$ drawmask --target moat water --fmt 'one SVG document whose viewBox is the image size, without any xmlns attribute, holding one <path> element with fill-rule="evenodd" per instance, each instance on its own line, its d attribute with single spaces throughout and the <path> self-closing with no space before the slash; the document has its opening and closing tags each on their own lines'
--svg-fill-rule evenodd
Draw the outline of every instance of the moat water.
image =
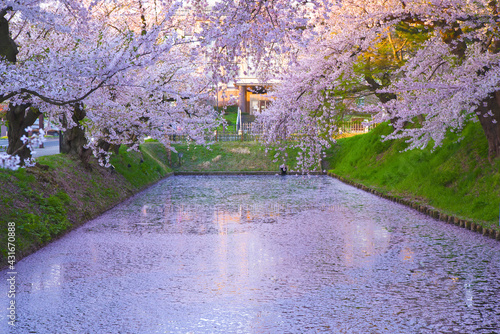
<svg viewBox="0 0 500 334">
<path fill-rule="evenodd" d="M 278 176 L 176 176 L 164 180 L 16 264 L 16 328 L 8 325 L 7 270 L 1 271 L 2 307 L 1 333 L 334 333 L 500 333 L 500 243 L 469 231 L 435 220 L 415 211 L 326 177 Z"/>
</svg>

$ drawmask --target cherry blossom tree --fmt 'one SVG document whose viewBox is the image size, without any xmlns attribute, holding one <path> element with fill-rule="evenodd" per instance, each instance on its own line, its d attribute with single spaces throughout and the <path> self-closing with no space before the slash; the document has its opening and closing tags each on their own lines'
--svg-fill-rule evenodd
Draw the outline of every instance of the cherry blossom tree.
<svg viewBox="0 0 500 334">
<path fill-rule="evenodd" d="M 401 122 L 395 126 L 395 131 L 389 138 L 409 137 L 410 148 L 425 147 L 431 142 L 435 145 L 440 145 L 447 130 L 460 131 L 469 120 L 479 121 L 488 141 L 488 151 L 490 160 L 500 157 L 500 95 L 499 78 L 500 64 L 499 5 L 497 1 L 449 1 L 433 6 L 432 11 L 425 16 L 421 15 L 404 18 L 409 22 L 424 23 L 434 32 L 433 37 L 425 45 L 399 72 L 401 78 L 390 89 L 399 96 L 397 100 L 385 106 L 387 110 L 400 117 L 402 121 L 412 121 L 415 116 L 422 116 L 425 120 L 419 127 L 403 128 Z"/>
<path fill-rule="evenodd" d="M 62 28 L 61 22 L 56 14 L 57 10 L 52 14 L 41 9 L 39 1 L 3 1 L 0 5 L 0 24 L 1 28 L 0 37 L 0 55 L 4 58 L 0 65 L 2 68 L 0 100 L 5 101 L 11 100 L 7 114 L 7 120 L 9 124 L 9 143 L 8 154 L 16 153 L 21 163 L 30 156 L 30 152 L 27 147 L 26 143 L 21 140 L 27 134 L 25 129 L 34 123 L 40 112 L 36 108 L 32 108 L 32 104 L 28 100 L 28 95 L 32 88 L 31 84 L 35 76 L 34 72 L 24 71 L 29 73 L 28 78 L 23 78 L 22 70 L 28 69 L 30 65 L 24 66 L 19 63 L 19 50 L 18 45 L 15 40 L 20 36 L 23 29 L 29 25 L 28 20 L 20 25 L 19 14 L 17 18 L 15 13 L 20 12 L 40 23 L 41 28 L 47 30 L 53 27 Z M 81 9 L 77 7 L 73 7 L 68 3 L 68 10 L 77 13 Z M 29 64 L 29 61 L 36 55 L 31 54 L 26 59 Z M 2 158 L 6 162 L 9 158 L 6 156 Z M 19 84 L 24 81 L 26 84 Z M 21 60 L 23 64 L 25 59 Z M 18 32 L 16 28 L 20 28 Z"/>
<path fill-rule="evenodd" d="M 276 100 L 261 118 L 261 122 L 267 127 L 267 143 L 279 142 L 302 148 L 302 169 L 318 162 L 322 148 L 328 146 L 336 130 L 335 119 L 338 114 L 339 97 L 351 92 L 355 97 L 361 90 L 376 95 L 380 103 L 358 107 L 358 111 L 375 113 L 377 121 L 393 119 L 394 132 L 387 138 L 408 138 L 409 149 L 426 147 L 429 143 L 440 145 L 447 130 L 460 131 L 468 120 L 480 122 L 488 139 L 490 160 L 500 156 L 500 142 L 498 86 L 498 5 L 497 1 L 388 1 L 366 1 L 352 0 L 335 2 L 322 23 L 315 25 L 316 38 L 300 51 L 298 62 L 289 67 L 287 73 L 281 76 L 281 83 L 274 93 Z M 400 62 L 389 71 L 382 70 L 380 64 L 370 63 L 369 54 L 376 50 L 382 41 L 391 37 L 402 24 L 415 30 L 414 43 L 422 33 L 426 38 L 418 41 L 408 50 L 394 50 Z M 365 70 L 369 65 L 378 75 L 367 75 Z"/>
<path fill-rule="evenodd" d="M 31 125 L 41 112 L 56 121 L 60 121 L 65 131 L 63 150 L 79 156 L 83 161 L 87 160 L 92 149 L 96 154 L 105 151 L 113 144 L 127 143 L 134 147 L 139 140 L 146 135 L 164 138 L 174 129 L 193 134 L 192 128 L 204 128 L 216 120 L 212 109 L 200 104 L 206 94 L 207 79 L 198 72 L 200 64 L 192 54 L 193 48 L 179 35 L 180 23 L 177 14 L 181 1 L 94 1 L 90 2 L 64 1 L 37 1 L 28 2 L 4 1 L 2 16 L 6 34 L 2 35 L 6 46 L 4 56 L 1 95 L 4 101 L 9 99 L 10 105 L 7 118 L 9 122 L 9 153 L 17 152 L 24 144 L 20 140 L 25 133 L 25 127 Z M 29 151 L 20 155 L 21 161 L 29 155 Z M 165 131 L 162 137 L 160 129 Z"/>
<path fill-rule="evenodd" d="M 145 46 L 134 46 L 133 50 L 143 52 L 139 55 L 132 52 L 130 57 L 132 65 L 109 79 L 103 87 L 85 100 L 87 121 L 84 127 L 88 147 L 93 150 L 94 154 L 107 162 L 109 157 L 109 148 L 125 144 L 136 150 L 141 138 L 149 136 L 157 139 L 171 149 L 170 142 L 171 135 L 183 135 L 199 143 L 203 143 L 206 130 L 215 126 L 217 115 L 208 103 L 211 81 L 205 74 L 204 59 L 197 52 L 197 46 L 194 41 L 186 37 L 193 24 L 186 15 L 178 12 L 180 2 L 132 1 L 128 3 L 117 1 L 114 5 L 100 10 L 99 14 L 106 18 L 105 25 L 122 35 L 126 35 L 133 31 L 135 36 L 146 39 Z"/>
</svg>

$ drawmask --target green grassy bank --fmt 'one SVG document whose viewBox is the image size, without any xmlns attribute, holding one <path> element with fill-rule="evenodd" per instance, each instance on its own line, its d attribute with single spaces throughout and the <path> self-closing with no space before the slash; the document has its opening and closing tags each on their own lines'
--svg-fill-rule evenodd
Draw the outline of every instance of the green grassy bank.
<svg viewBox="0 0 500 334">
<path fill-rule="evenodd" d="M 500 198 L 500 158 L 492 164 L 487 159 L 487 142 L 479 123 L 468 124 L 463 133 L 463 139 L 459 140 L 459 135 L 450 132 L 442 145 L 433 152 L 429 149 L 401 152 L 406 146 L 403 140 L 381 142 L 381 136 L 390 133 L 391 127 L 385 124 L 380 125 L 370 133 L 342 139 L 328 153 L 328 169 L 333 173 L 376 190 L 384 194 L 406 199 L 432 207 L 444 213 L 479 223 L 482 227 L 498 229 Z"/>
<path fill-rule="evenodd" d="M 280 163 L 272 163 L 273 152 L 266 154 L 265 149 L 262 145 L 256 142 L 218 142 L 211 145 L 209 149 L 200 146 L 192 145 L 175 145 L 176 150 L 183 155 L 180 162 L 177 154 L 172 154 L 172 166 L 174 171 L 195 172 L 230 171 L 236 172 L 269 171 L 279 172 L 279 167 Z M 290 153 L 291 161 L 295 161 L 293 154 Z"/>
<path fill-rule="evenodd" d="M 15 232 L 16 258 L 21 258 L 33 252 L 68 231 L 99 215 L 133 194 L 165 177 L 171 170 L 165 163 L 167 159 L 167 150 L 159 143 L 146 143 L 141 146 L 141 152 L 127 152 L 125 147 L 121 147 L 119 156 L 114 154 L 111 161 L 115 169 L 102 168 L 95 161 L 91 161 L 91 169 L 84 168 L 81 162 L 62 154 L 37 158 L 38 166 L 14 171 L 0 170 L 0 267 L 4 267 L 7 263 L 8 222 L 15 222 Z"/>
</svg>

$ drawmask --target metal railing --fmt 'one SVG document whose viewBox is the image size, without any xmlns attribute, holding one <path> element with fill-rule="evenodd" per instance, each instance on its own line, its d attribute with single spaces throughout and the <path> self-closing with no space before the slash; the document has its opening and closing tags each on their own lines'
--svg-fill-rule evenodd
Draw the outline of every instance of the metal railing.
<svg viewBox="0 0 500 334">
<path fill-rule="evenodd" d="M 339 124 L 338 127 L 342 134 L 343 133 L 366 133 L 372 130 L 376 125 L 377 124 L 372 124 L 368 125 L 365 123 L 358 121 L 346 121 Z"/>
<path fill-rule="evenodd" d="M 237 129 L 235 125 L 228 128 L 224 128 L 220 129 L 214 131 L 214 136 L 213 140 L 218 141 L 253 141 L 258 140 L 263 133 L 263 128 L 256 123 L 243 123 L 240 129 Z"/>
<path fill-rule="evenodd" d="M 240 129 L 237 130 L 236 126 L 222 127 L 212 132 L 208 132 L 205 137 L 207 141 L 223 142 L 228 141 L 255 141 L 260 139 L 264 132 L 262 127 L 256 123 L 243 123 Z M 377 125 L 369 125 L 359 122 L 346 121 L 341 123 L 338 127 L 341 133 L 366 133 L 373 129 Z M 185 142 L 188 137 L 180 135 L 176 135 L 169 138 L 174 142 Z"/>
</svg>

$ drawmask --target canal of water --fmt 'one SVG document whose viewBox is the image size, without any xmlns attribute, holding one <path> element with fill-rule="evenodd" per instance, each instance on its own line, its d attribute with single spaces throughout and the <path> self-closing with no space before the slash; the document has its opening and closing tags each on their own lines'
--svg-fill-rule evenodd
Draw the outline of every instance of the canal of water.
<svg viewBox="0 0 500 334">
<path fill-rule="evenodd" d="M 0 324 L 0 333 L 336 333 L 500 333 L 500 243 L 463 229 L 435 220 L 408 208 L 359 190 L 328 177 L 276 176 L 176 176 L 164 180 L 19 262 L 16 266 L 16 328 L 9 327 L 7 316 L 8 298 L 2 296 L 0 303 L 4 314 Z M 6 278 L 0 288 L 7 292 Z M 0 277 L 8 277 L 5 269 Z"/>
</svg>

